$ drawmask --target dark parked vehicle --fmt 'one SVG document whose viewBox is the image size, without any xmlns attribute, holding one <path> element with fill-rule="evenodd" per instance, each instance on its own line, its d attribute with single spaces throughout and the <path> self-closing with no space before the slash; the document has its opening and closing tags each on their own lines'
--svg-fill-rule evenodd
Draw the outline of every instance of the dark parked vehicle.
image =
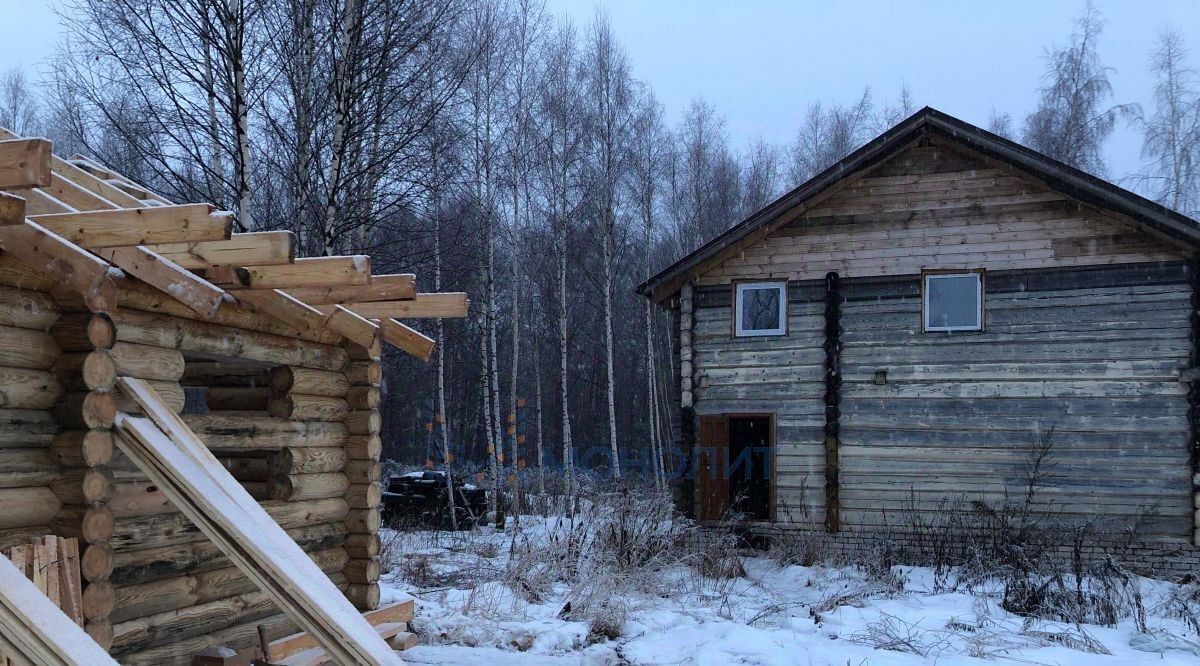
<svg viewBox="0 0 1200 666">
<path fill-rule="evenodd" d="M 382 503 L 382 515 L 386 524 L 403 528 L 452 529 L 447 505 L 446 476 L 442 471 L 409 472 L 390 479 L 383 494 Z M 487 504 L 485 491 L 473 485 L 460 482 L 452 476 L 450 481 L 454 484 L 457 521 L 459 529 L 467 529 L 483 518 Z"/>
</svg>

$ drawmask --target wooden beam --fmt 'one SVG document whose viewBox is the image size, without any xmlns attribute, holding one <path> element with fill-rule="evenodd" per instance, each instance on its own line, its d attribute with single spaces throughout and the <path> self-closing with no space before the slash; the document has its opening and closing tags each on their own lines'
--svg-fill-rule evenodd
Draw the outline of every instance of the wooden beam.
<svg viewBox="0 0 1200 666">
<path fill-rule="evenodd" d="M 350 304 L 346 306 L 366 318 L 377 319 L 394 318 L 398 319 L 413 318 L 459 318 L 466 317 L 468 313 L 469 301 L 466 293 L 439 293 L 435 294 L 417 294 L 414 300 L 373 302 Z M 325 313 L 331 306 L 323 305 L 316 307 Z"/>
<path fill-rule="evenodd" d="M 415 274 L 395 274 L 393 275 L 372 275 L 369 285 L 296 288 L 287 289 L 289 294 L 307 303 L 314 305 L 328 305 L 412 299 L 416 297 Z"/>
<path fill-rule="evenodd" d="M 0 226 L 15 225 L 23 224 L 25 217 L 26 203 L 24 198 L 16 195 L 0 192 Z"/>
<path fill-rule="evenodd" d="M 125 271 L 169 295 L 204 317 L 210 317 L 215 314 L 226 294 L 223 290 L 145 247 L 131 247 L 105 248 L 95 251 L 100 255 Z"/>
<path fill-rule="evenodd" d="M 286 231 L 272 231 L 253 233 L 235 233 L 227 240 L 219 240 L 149 245 L 149 249 L 187 269 L 204 269 L 216 266 L 255 266 L 289 264 L 295 261 L 296 246 L 294 233 Z"/>
<path fill-rule="evenodd" d="M 367 349 L 372 349 L 379 341 L 381 335 L 379 325 L 340 305 L 333 306 L 332 312 L 326 313 L 325 326 L 330 329 L 342 335 L 347 339 Z"/>
<path fill-rule="evenodd" d="M 92 248 L 130 246 L 148 244 L 208 241 L 229 239 L 233 217 L 229 212 L 214 212 L 213 207 L 206 204 L 187 204 L 187 205 L 77 212 L 31 216 L 31 220 L 81 246 Z"/>
<path fill-rule="evenodd" d="M 26 215 L 35 215 L 70 212 L 74 212 L 76 209 L 55 198 L 42 189 L 30 188 L 8 190 L 8 193 L 22 197 L 26 200 Z"/>
<path fill-rule="evenodd" d="M 114 171 L 110 168 L 100 165 L 90 158 L 76 153 L 66 160 L 70 163 L 82 162 L 86 166 L 72 165 L 80 168 L 101 181 L 117 180 L 142 190 L 148 194 L 150 199 L 166 205 L 173 205 L 173 203 L 164 197 L 147 189 L 121 174 Z"/>
<path fill-rule="evenodd" d="M 243 268 L 219 267 L 209 271 L 209 280 L 231 289 L 287 289 L 291 288 L 365 285 L 371 282 L 371 259 L 364 255 L 303 258 L 287 265 L 247 267 Z"/>
<path fill-rule="evenodd" d="M 273 662 L 281 662 L 301 652 L 312 649 L 319 648 L 319 643 L 310 635 L 304 632 L 300 632 L 272 641 L 268 647 L 268 659 Z M 399 623 L 411 622 L 414 616 L 412 600 L 405 600 L 363 614 L 364 619 L 374 627 Z"/>
<path fill-rule="evenodd" d="M 109 274 L 110 264 L 37 224 L 27 220 L 24 225 L 0 226 L 0 242 L 5 252 L 18 257 L 20 261 L 56 278 L 65 285 L 81 293 L 87 306 L 94 311 L 112 311 L 116 306 L 116 286 Z"/>
<path fill-rule="evenodd" d="M 318 332 L 325 328 L 358 344 L 369 347 L 378 341 L 379 334 L 379 326 L 340 306 L 336 306 L 332 312 L 324 313 L 280 290 L 243 290 L 236 293 L 236 298 L 259 311 L 287 323 L 311 332 Z"/>
<path fill-rule="evenodd" d="M 263 314 L 310 333 L 318 332 L 325 315 L 310 306 L 278 290 L 243 290 L 236 293 L 236 299 Z"/>
<path fill-rule="evenodd" d="M 56 198 L 79 210 L 105 209 L 122 207 L 133 208 L 144 205 L 137 199 L 57 156 L 51 155 L 52 182 L 49 187 L 50 193 Z M 21 138 L 8 130 L 0 128 L 0 139 L 14 139 Z"/>
<path fill-rule="evenodd" d="M 51 186 L 51 142 L 45 139 L 12 139 L 0 141 L 0 189 L 46 187 Z"/>
<path fill-rule="evenodd" d="M 434 340 L 407 326 L 393 319 L 384 319 L 379 321 L 380 328 L 383 340 L 388 343 L 399 348 L 422 361 L 428 361 L 431 356 L 435 346 Z"/>
<path fill-rule="evenodd" d="M 358 663 L 382 666 L 402 666 L 403 661 L 392 651 L 318 567 L 248 493 L 235 480 L 177 414 L 170 410 L 144 380 L 120 378 L 120 390 L 135 400 L 149 418 L 131 417 L 119 412 L 115 421 L 123 436 L 117 439 L 122 450 L 160 487 L 167 496 L 250 580 L 307 632 L 313 635 L 335 663 Z"/>
</svg>

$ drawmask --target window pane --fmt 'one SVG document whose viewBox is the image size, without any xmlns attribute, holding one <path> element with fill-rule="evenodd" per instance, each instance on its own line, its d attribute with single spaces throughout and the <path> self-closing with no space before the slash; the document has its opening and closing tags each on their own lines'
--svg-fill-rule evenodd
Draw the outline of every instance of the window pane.
<svg viewBox="0 0 1200 666">
<path fill-rule="evenodd" d="M 978 305 L 979 290 L 978 275 L 964 275 L 962 276 L 928 277 L 926 285 L 927 295 L 927 325 L 932 328 L 978 327 L 980 323 L 978 319 L 979 310 Z"/>
<path fill-rule="evenodd" d="M 780 296 L 780 289 L 773 288 L 747 288 L 741 291 L 741 329 L 746 330 L 772 330 L 782 328 L 779 320 Z"/>
</svg>

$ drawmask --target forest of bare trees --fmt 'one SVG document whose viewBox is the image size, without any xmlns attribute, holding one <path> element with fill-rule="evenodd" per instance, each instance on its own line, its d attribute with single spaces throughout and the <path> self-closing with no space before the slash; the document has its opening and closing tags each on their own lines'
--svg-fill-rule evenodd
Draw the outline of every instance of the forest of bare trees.
<svg viewBox="0 0 1200 666">
<path fill-rule="evenodd" d="M 465 290 L 473 301 L 469 319 L 418 324 L 442 343 L 428 366 L 390 356 L 385 402 L 387 452 L 396 460 L 440 464 L 447 456 L 500 482 L 514 463 L 524 465 L 536 487 L 561 479 L 542 467 L 652 474 L 671 465 L 667 396 L 675 384 L 665 315 L 634 294 L 634 287 L 650 274 L 809 178 L 918 108 L 920 95 L 897 81 L 890 104 L 866 88 L 858 99 L 800 109 L 792 145 L 732 144 L 718 109 L 698 98 L 677 117 L 666 117 L 649 84 L 639 80 L 604 14 L 580 26 L 552 16 L 540 0 L 69 0 L 62 13 L 67 33 L 47 71 L 35 80 L 15 69 L 0 79 L 0 127 L 52 137 L 60 154 L 85 153 L 177 201 L 210 201 L 237 212 L 241 229 L 292 229 L 305 255 L 370 253 L 377 273 L 417 272 L 425 291 Z M 1200 90 L 1183 35 L 1166 31 L 1145 51 L 1156 86 L 1145 103 L 1116 99 L 1096 46 L 1103 37 L 1103 19 L 1089 5 L 1062 46 L 1048 50 L 1038 106 L 1019 122 L 994 112 L 988 128 L 1075 166 L 1115 180 L 1186 214 L 1200 215 Z M 1109 174 L 1102 147 L 1118 123 L 1132 123 L 1144 136 L 1144 168 L 1137 174 Z"/>
</svg>

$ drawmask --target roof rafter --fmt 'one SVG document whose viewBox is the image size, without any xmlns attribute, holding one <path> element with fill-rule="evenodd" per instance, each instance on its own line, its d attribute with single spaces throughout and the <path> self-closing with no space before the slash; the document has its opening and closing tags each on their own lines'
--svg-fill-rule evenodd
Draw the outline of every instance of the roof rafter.
<svg viewBox="0 0 1200 666">
<path fill-rule="evenodd" d="M 224 240 L 230 237 L 233 215 L 223 211 L 216 212 L 212 206 L 205 204 L 186 204 L 184 205 L 88 211 L 31 216 L 31 220 L 83 247 L 92 248 L 131 246 L 147 244 Z"/>
</svg>

